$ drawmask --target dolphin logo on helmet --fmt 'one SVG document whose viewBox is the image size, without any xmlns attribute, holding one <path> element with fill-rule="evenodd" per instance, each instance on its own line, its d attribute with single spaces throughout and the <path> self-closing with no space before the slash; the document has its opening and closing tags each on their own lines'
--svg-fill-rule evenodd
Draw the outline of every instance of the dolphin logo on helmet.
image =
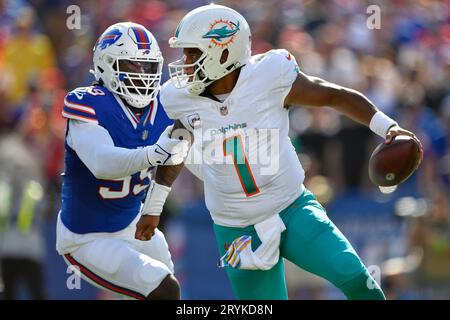
<svg viewBox="0 0 450 320">
<path fill-rule="evenodd" d="M 213 29 L 209 31 L 204 35 L 203 34 L 203 38 L 209 38 L 214 39 L 217 41 L 222 42 L 222 39 L 228 38 L 233 36 L 240 30 L 239 27 L 239 21 L 236 22 L 238 23 L 234 23 L 230 21 L 227 25 L 225 25 L 220 28 Z M 233 28 L 235 29 L 228 29 L 229 24 L 230 24 L 235 27 Z M 218 21 L 221 22 L 223 21 Z"/>
<path fill-rule="evenodd" d="M 190 93 L 199 95 L 212 82 L 223 77 L 246 64 L 251 56 L 251 34 L 249 25 L 243 16 L 235 10 L 221 5 L 209 4 L 190 11 L 180 22 L 175 32 L 175 36 L 169 39 L 169 47 L 182 49 L 197 48 L 202 53 L 194 63 L 186 64 L 185 56 L 168 64 L 169 73 L 175 87 L 180 89 L 186 87 Z M 228 53 L 226 61 L 220 61 L 225 49 Z M 193 70 L 193 74 L 188 74 L 187 70 Z"/>
</svg>

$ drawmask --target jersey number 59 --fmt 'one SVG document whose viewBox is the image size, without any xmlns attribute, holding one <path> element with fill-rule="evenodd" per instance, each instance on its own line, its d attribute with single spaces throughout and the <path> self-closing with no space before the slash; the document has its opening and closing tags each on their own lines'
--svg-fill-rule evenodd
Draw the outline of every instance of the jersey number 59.
<svg viewBox="0 0 450 320">
<path fill-rule="evenodd" d="M 132 176 L 128 176 L 124 178 L 111 180 L 117 182 L 122 182 L 122 186 L 120 190 L 112 190 L 111 187 L 107 187 L 105 186 L 99 187 L 99 192 L 100 196 L 104 199 L 119 199 L 127 197 L 131 191 L 136 196 L 148 187 L 149 185 L 148 183 L 144 184 L 144 179 L 148 178 L 148 168 L 140 172 L 139 178 L 139 182 L 132 186 Z"/>
</svg>

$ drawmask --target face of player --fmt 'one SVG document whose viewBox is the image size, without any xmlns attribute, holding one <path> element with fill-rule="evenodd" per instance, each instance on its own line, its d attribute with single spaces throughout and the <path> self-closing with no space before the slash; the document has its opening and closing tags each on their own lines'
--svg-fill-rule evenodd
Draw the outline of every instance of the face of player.
<svg viewBox="0 0 450 320">
<path fill-rule="evenodd" d="M 191 65 L 198 61 L 202 55 L 203 52 L 200 49 L 196 48 L 185 48 L 183 49 L 184 57 L 184 63 L 187 65 Z M 184 72 L 188 75 L 193 75 L 197 67 L 193 66 L 189 66 L 189 67 L 184 68 Z M 193 81 L 193 77 L 190 77 L 188 81 L 190 82 Z M 200 77 L 202 76 L 201 74 Z"/>
<path fill-rule="evenodd" d="M 146 75 L 151 74 L 158 74 L 158 67 L 159 67 L 157 62 L 143 61 L 119 60 L 118 68 L 120 72 L 124 72 L 138 74 Z M 146 94 L 146 88 L 151 86 L 154 82 L 149 83 L 145 82 L 137 76 L 127 77 L 124 81 L 125 85 L 130 86 L 128 90 L 132 93 L 137 93 L 138 90 L 141 94 Z M 136 87 L 138 88 L 134 88 L 133 85 Z"/>
</svg>

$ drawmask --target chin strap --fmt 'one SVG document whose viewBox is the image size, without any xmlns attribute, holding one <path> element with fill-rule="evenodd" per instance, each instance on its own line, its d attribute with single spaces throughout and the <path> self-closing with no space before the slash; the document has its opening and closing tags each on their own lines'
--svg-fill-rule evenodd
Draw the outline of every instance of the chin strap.
<svg viewBox="0 0 450 320">
<path fill-rule="evenodd" d="M 205 83 L 193 83 L 189 85 L 188 89 L 189 93 L 193 94 L 194 95 L 199 95 L 203 93 L 206 87 Z"/>
<path fill-rule="evenodd" d="M 135 108 L 142 109 L 149 105 L 151 102 L 151 101 L 147 103 L 147 102 L 140 101 L 129 97 L 124 97 L 125 100 L 130 106 Z"/>
<path fill-rule="evenodd" d="M 207 86 L 208 86 L 215 81 L 220 79 L 221 78 L 215 80 L 207 79 L 206 81 L 202 82 L 195 82 L 191 84 L 188 86 L 188 90 L 191 94 L 196 95 L 201 95 L 205 90 Z M 231 72 L 240 68 L 241 67 L 245 66 L 245 64 L 241 64 L 240 62 L 235 62 L 237 63 L 232 64 L 225 68 L 229 71 L 225 74 L 225 75 L 221 77 L 222 78 L 227 75 L 231 73 Z"/>
</svg>

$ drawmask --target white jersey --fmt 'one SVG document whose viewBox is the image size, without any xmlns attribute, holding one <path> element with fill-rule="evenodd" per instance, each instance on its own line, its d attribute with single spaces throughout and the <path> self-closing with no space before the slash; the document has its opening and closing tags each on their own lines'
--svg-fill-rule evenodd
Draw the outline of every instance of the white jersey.
<svg viewBox="0 0 450 320">
<path fill-rule="evenodd" d="M 284 49 L 270 51 L 264 54 L 253 56 L 241 70 L 237 83 L 228 97 L 222 103 L 208 97 L 189 94 L 187 89 L 176 89 L 170 80 L 164 84 L 160 95 L 162 104 L 170 118 L 180 120 L 186 128 L 194 133 L 194 151 L 200 152 L 202 157 L 189 157 L 186 162 L 201 163 L 200 172 L 204 182 L 206 204 L 215 224 L 227 226 L 246 226 L 258 223 L 286 208 L 303 192 L 304 171 L 288 135 L 289 127 L 288 111 L 284 106 L 284 101 L 298 74 L 298 67 L 294 58 Z"/>
</svg>

